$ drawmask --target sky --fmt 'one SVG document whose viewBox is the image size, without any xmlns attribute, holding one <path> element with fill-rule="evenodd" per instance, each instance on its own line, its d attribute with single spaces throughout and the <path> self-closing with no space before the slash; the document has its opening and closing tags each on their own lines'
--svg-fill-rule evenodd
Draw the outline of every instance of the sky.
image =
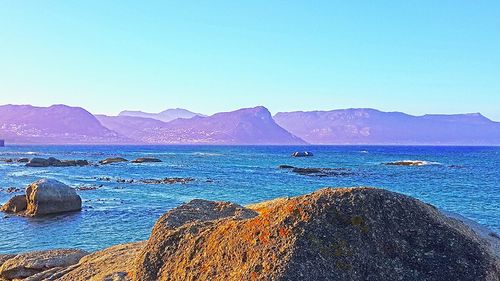
<svg viewBox="0 0 500 281">
<path fill-rule="evenodd" d="M 179 107 L 207 114 L 264 104 L 271 112 L 367 107 L 388 111 L 400 111 L 412 114 L 480 112 L 489 118 L 500 121 L 500 1 L 429 0 L 381 1 L 279 1 L 275 0 L 229 1 L 112 1 L 0 0 L 0 104 L 30 104 L 42 106 L 64 104 L 83 107 L 93 113 L 115 114 L 124 109 L 154 112 Z"/>
</svg>

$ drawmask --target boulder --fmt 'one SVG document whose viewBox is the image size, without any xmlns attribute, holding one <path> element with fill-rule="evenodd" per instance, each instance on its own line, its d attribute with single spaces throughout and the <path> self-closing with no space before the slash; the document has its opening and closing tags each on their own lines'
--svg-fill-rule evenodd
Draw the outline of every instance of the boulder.
<svg viewBox="0 0 500 281">
<path fill-rule="evenodd" d="M 142 249 L 144 242 L 136 242 L 134 243 L 124 244 L 111 247 L 91 254 L 82 258 L 79 263 L 64 270 L 52 274 L 49 280 L 68 281 L 101 280 L 126 281 L 131 280 L 132 275 L 130 271 L 133 267 L 133 263 L 137 255 Z"/>
<path fill-rule="evenodd" d="M 39 251 L 21 254 L 15 256 L 5 261 L 0 268 L 0 277 L 8 280 L 17 279 L 23 279 L 53 268 L 58 268 L 65 267 L 76 264 L 80 261 L 81 258 L 88 254 L 87 252 L 79 250 L 60 249 L 60 250 Z"/>
<path fill-rule="evenodd" d="M 445 216 L 434 207 L 407 196 L 379 189 L 369 188 L 351 188 L 347 189 L 323 189 L 308 195 L 291 198 L 284 198 L 249 206 L 245 208 L 231 203 L 196 200 L 175 209 L 162 216 L 155 225 L 149 239 L 137 258 L 133 272 L 135 280 L 351 280 L 355 281 L 368 280 L 378 281 L 393 280 L 423 280 L 498 281 L 500 276 L 500 263 L 485 241 L 463 223 Z"/>
<path fill-rule="evenodd" d="M 18 195 L 13 197 L 6 203 L 0 208 L 0 211 L 8 213 L 18 213 L 23 211 L 26 210 L 27 206 L 27 200 L 25 195 Z"/>
<path fill-rule="evenodd" d="M 128 160 L 124 158 L 119 157 L 115 157 L 113 158 L 109 158 L 99 161 L 99 163 L 103 165 L 115 163 L 124 162 L 128 162 Z"/>
<path fill-rule="evenodd" d="M 305 151 L 307 152 L 295 152 L 291 155 L 294 157 L 309 157 L 313 156 L 313 153 L 309 152 Z"/>
<path fill-rule="evenodd" d="M 138 158 L 132 161 L 132 163 L 148 163 L 163 162 L 159 159 L 155 158 L 149 158 L 145 157 L 143 158 Z"/>
<path fill-rule="evenodd" d="M 49 179 L 43 179 L 29 185 L 26 189 L 27 206 L 26 215 L 31 216 L 38 216 L 57 213 L 76 211 L 81 210 L 82 205 L 82 201 L 80 197 L 76 192 L 76 191 L 65 184 L 55 180 Z"/>
</svg>

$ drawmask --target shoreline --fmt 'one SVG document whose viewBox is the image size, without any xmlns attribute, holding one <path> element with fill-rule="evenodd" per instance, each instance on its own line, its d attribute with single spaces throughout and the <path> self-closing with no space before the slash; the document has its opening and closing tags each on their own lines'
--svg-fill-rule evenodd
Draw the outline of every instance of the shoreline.
<svg viewBox="0 0 500 281">
<path fill-rule="evenodd" d="M 373 212 L 388 215 L 397 222 L 401 214 L 393 213 L 394 204 L 400 205 L 407 209 L 407 216 L 414 217 L 416 226 L 409 226 L 417 231 L 419 227 L 429 227 L 424 221 L 420 222 L 422 216 L 427 216 L 436 223 L 442 225 L 443 230 L 439 230 L 433 227 L 419 234 L 414 232 L 416 236 L 399 239 L 423 239 L 421 243 L 427 239 L 431 243 L 440 243 L 441 247 L 450 247 L 447 255 L 460 255 L 461 251 L 471 252 L 462 248 L 462 250 L 449 252 L 453 248 L 466 246 L 460 246 L 439 240 L 431 241 L 437 238 L 438 234 L 446 229 L 452 231 L 445 235 L 458 235 L 455 239 L 464 239 L 475 245 L 473 251 L 481 250 L 482 254 L 475 259 L 481 259 L 488 258 L 492 264 L 488 274 L 492 278 L 500 275 L 500 238 L 492 231 L 474 222 L 456 214 L 440 210 L 410 197 L 381 189 L 358 187 L 356 188 L 328 189 L 321 189 L 312 193 L 295 197 L 286 197 L 249 205 L 244 207 L 228 202 L 217 202 L 202 200 L 195 200 L 179 206 L 168 212 L 158 220 L 148 240 L 115 245 L 96 252 L 84 254 L 78 262 L 72 262 L 63 266 L 54 266 L 49 270 L 41 269 L 27 280 L 33 281 L 48 278 L 52 280 L 85 280 L 82 278 L 99 276 L 96 280 L 103 280 L 107 277 L 113 276 L 114 280 L 156 280 L 163 279 L 156 272 L 175 270 L 190 270 L 183 273 L 190 276 L 191 269 L 202 274 L 208 273 L 199 272 L 199 268 L 186 267 L 182 265 L 170 263 L 165 257 L 171 255 L 165 253 L 162 247 L 171 248 L 169 240 L 171 235 L 178 236 L 185 243 L 191 243 L 192 239 L 203 239 L 207 245 L 198 245 L 196 252 L 212 251 L 209 233 L 228 227 L 236 231 L 244 231 L 240 234 L 233 234 L 222 232 L 215 245 L 229 243 L 225 248 L 229 251 L 239 251 L 237 245 L 230 241 L 235 240 L 250 252 L 257 257 L 261 256 L 261 251 L 267 251 L 268 243 L 277 247 L 283 247 L 284 253 L 299 251 L 300 246 L 296 245 L 297 249 L 289 248 L 284 242 L 295 244 L 296 239 L 303 239 L 301 233 L 308 230 L 307 225 L 315 225 L 314 220 L 324 221 L 323 214 L 329 213 L 329 204 L 325 205 L 324 200 L 332 200 L 345 207 L 336 207 L 336 212 L 359 213 L 359 215 L 352 217 L 345 223 L 342 218 L 338 223 L 346 230 L 337 230 L 333 232 L 342 231 L 337 234 L 330 233 L 334 229 L 324 232 L 332 235 L 347 235 L 344 239 L 351 239 L 350 250 L 345 249 L 341 251 L 355 251 L 347 256 L 334 254 L 325 256 L 327 249 L 322 246 L 314 251 L 316 243 L 327 243 L 315 239 L 331 239 L 329 238 L 307 238 L 314 248 L 303 248 L 306 252 L 312 250 L 314 255 L 322 255 L 330 259 L 337 260 L 342 257 L 351 261 L 349 263 L 358 264 L 357 259 L 365 259 L 362 247 L 357 250 L 359 246 L 372 247 L 386 238 L 372 238 L 375 244 L 367 244 L 354 237 L 359 235 L 369 237 L 371 232 L 380 229 L 390 235 L 399 236 L 403 228 L 394 229 L 395 225 L 387 224 L 377 216 L 370 217 Z M 0 255 L 0 277 L 11 274 L 6 268 L 12 268 L 12 264 L 25 262 L 26 256 L 30 256 L 31 260 L 47 265 L 57 258 L 48 256 L 44 251 L 35 251 L 11 255 Z M 239 240 L 246 236 L 245 228 L 257 226 L 257 244 L 244 245 L 249 242 Z M 340 266 L 337 261 L 337 266 L 321 273 L 330 276 L 343 276 L 350 273 L 350 267 Z M 279 274 L 286 274 L 275 268 L 265 266 L 259 274 L 265 272 L 271 276 L 282 276 Z M 171 257 L 188 254 L 188 249 L 184 249 L 184 244 L 175 244 L 177 248 Z M 225 262 L 235 263 L 245 271 L 246 263 L 241 263 L 231 258 Z M 317 230 L 306 236 L 317 232 L 321 233 L 327 229 L 322 231 L 325 221 L 316 226 Z M 222 265 L 212 260 L 205 260 L 214 268 Z M 277 236 L 272 235 L 261 237 L 268 231 L 277 231 Z M 297 273 L 293 273 L 290 280 L 298 280 L 294 274 L 301 274 L 302 270 L 297 268 Z M 65 260 L 56 249 L 51 251 L 60 259 Z M 354 205 L 346 204 L 343 198 L 354 200 Z M 386 274 L 385 271 L 391 272 L 390 267 L 384 268 L 378 274 Z M 381 202 L 385 202 L 383 209 L 375 209 Z M 453 268 L 454 258 L 446 259 Z M 434 274 L 430 263 L 427 274 Z M 163 260 L 160 271 L 157 264 L 159 260 Z M 152 269 L 148 263 L 156 264 L 156 269 Z M 158 254 L 156 262 L 149 260 Z M 291 220 L 297 220 L 297 223 L 285 222 Z M 208 252 L 198 257 L 203 259 Z M 434 235 L 425 233 L 437 231 Z M 235 228 L 231 225 L 241 225 Z M 412 246 L 418 248 L 418 243 Z M 276 261 L 279 264 L 286 261 Z M 216 277 L 209 274 L 204 276 Z M 394 243 L 398 240 L 389 240 Z M 21 266 L 26 269 L 26 264 Z M 292 208 L 289 214 L 288 208 Z M 211 254 L 217 256 L 217 252 Z M 269 259 L 266 253 L 265 259 Z M 43 256 L 37 258 L 37 254 Z M 380 249 L 377 245 L 375 249 Z M 250 241 L 254 241 L 252 237 Z"/>
</svg>

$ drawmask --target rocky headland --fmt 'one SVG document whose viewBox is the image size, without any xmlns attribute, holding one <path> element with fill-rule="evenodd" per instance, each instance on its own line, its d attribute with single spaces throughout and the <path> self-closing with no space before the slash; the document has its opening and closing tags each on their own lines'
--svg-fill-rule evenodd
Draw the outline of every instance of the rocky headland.
<svg viewBox="0 0 500 281">
<path fill-rule="evenodd" d="M 410 197 L 380 189 L 360 187 L 356 188 L 322 189 L 310 194 L 289 198 L 281 198 L 244 207 L 233 203 L 195 200 L 167 212 L 156 222 L 148 241 L 119 245 L 90 254 L 75 250 L 59 250 L 13 255 L 0 255 L 0 279 L 11 280 L 20 277 L 24 280 L 205 280 L 421 280 L 475 280 L 497 281 L 500 277 L 499 237 L 490 233 L 486 234 L 473 225 L 464 223 L 460 219 L 452 218 L 432 206 Z"/>
</svg>

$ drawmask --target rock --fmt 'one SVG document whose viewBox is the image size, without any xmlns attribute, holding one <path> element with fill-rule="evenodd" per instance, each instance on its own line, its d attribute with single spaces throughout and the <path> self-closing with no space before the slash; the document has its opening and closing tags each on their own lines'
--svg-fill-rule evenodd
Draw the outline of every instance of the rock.
<svg viewBox="0 0 500 281">
<path fill-rule="evenodd" d="M 147 243 L 138 256 L 136 263 L 136 270 L 134 280 L 166 280 L 166 275 L 162 274 L 163 278 L 160 277 L 160 271 L 164 268 L 171 264 L 168 260 L 182 241 L 185 233 L 188 240 L 198 233 L 195 229 L 197 225 L 203 226 L 207 222 L 225 219 L 232 221 L 243 220 L 257 216 L 257 212 L 229 202 L 215 202 L 197 199 L 188 203 L 169 211 L 156 222 L 151 235 Z M 191 233 L 177 230 L 185 225 L 191 225 L 194 227 Z M 177 275 L 173 274 L 173 279 L 183 280 L 182 275 Z M 208 280 L 199 275 L 199 280 Z M 200 237 L 200 241 L 202 244 L 204 239 Z M 231 235 L 231 233 L 226 233 L 226 235 Z M 223 280 L 221 275 L 219 280 Z"/>
<path fill-rule="evenodd" d="M 279 165 L 278 168 L 281 169 L 294 169 L 295 167 L 294 166 L 286 165 Z"/>
<path fill-rule="evenodd" d="M 429 162 L 425 161 L 415 160 L 405 160 L 403 161 L 399 161 L 383 163 L 386 165 L 399 166 L 422 166 L 429 165 Z"/>
<path fill-rule="evenodd" d="M 343 168 L 294 168 L 290 170 L 296 174 L 308 176 L 325 177 L 350 176 L 355 174 L 349 170 L 351 169 Z"/>
<path fill-rule="evenodd" d="M 351 188 L 347 189 L 323 189 L 308 195 L 274 200 L 245 208 L 230 203 L 196 200 L 172 210 L 158 220 L 146 245 L 137 257 L 134 270 L 134 280 L 351 280 L 355 281 L 368 280 L 378 281 L 393 280 L 423 280 L 498 281 L 500 276 L 500 262 L 488 247 L 487 243 L 461 222 L 446 217 L 434 207 L 409 197 L 380 189 L 366 188 Z"/>
<path fill-rule="evenodd" d="M 5 261 L 0 268 L 0 277 L 8 280 L 15 279 L 23 279 L 53 268 L 64 267 L 76 264 L 80 261 L 81 258 L 88 254 L 87 252 L 79 250 L 60 249 L 58 250 L 38 251 L 16 255 L 16 256 Z"/>
<path fill-rule="evenodd" d="M 28 167 L 47 167 L 51 166 L 56 163 L 60 162 L 61 161 L 57 159 L 52 157 L 47 159 L 43 158 L 33 158 L 25 165 Z"/>
<path fill-rule="evenodd" d="M 3 264 L 4 263 L 8 260 L 16 256 L 17 255 L 9 254 L 0 254 L 0 269 Z"/>
<path fill-rule="evenodd" d="M 108 158 L 104 160 L 99 161 L 99 163 L 103 165 L 115 163 L 124 162 L 128 162 L 128 160 L 124 158 L 118 157 L 114 157 L 116 158 Z"/>
<path fill-rule="evenodd" d="M 62 161 L 53 157 L 51 157 L 47 159 L 43 158 L 34 158 L 29 161 L 26 165 L 28 167 L 61 167 L 80 166 L 86 166 L 90 163 L 86 160 L 62 160 Z"/>
<path fill-rule="evenodd" d="M 31 160 L 28 158 L 20 158 L 16 160 L 18 161 L 16 162 L 21 163 L 27 163 Z"/>
<path fill-rule="evenodd" d="M 126 281 L 130 281 L 132 275 L 130 271 L 133 267 L 134 261 L 137 255 L 142 249 L 144 242 L 135 242 L 137 243 L 132 243 L 114 246 L 101 251 L 96 252 L 82 258 L 79 263 L 55 274 L 50 277 L 54 278 L 49 280 L 68 281 L 101 280 Z"/>
<path fill-rule="evenodd" d="M 75 166 L 88 166 L 89 164 L 90 163 L 86 160 L 62 160 L 59 165 L 62 167 Z"/>
<path fill-rule="evenodd" d="M 294 157 L 309 157 L 313 156 L 313 153 L 309 152 L 305 151 L 307 152 L 295 152 L 291 155 Z"/>
<path fill-rule="evenodd" d="M 147 179 L 139 180 L 143 183 L 148 184 L 177 184 L 175 183 L 185 184 L 194 181 L 194 179 L 192 178 L 188 178 L 172 177 L 174 178 L 155 179 Z"/>
<path fill-rule="evenodd" d="M 43 179 L 29 185 L 26 189 L 27 206 L 26 215 L 31 216 L 39 216 L 49 214 L 66 212 L 77 211 L 81 210 L 82 202 L 80 197 L 75 190 L 64 184 L 58 181 L 49 179 Z"/>
<path fill-rule="evenodd" d="M 0 208 L 0 211 L 8 213 L 18 213 L 23 211 L 26 210 L 27 206 L 27 200 L 25 195 L 18 195 L 13 197 L 6 203 Z"/>
<path fill-rule="evenodd" d="M 162 162 L 160 159 L 154 158 L 138 158 L 134 160 L 133 159 L 132 163 L 147 163 Z"/>
</svg>

